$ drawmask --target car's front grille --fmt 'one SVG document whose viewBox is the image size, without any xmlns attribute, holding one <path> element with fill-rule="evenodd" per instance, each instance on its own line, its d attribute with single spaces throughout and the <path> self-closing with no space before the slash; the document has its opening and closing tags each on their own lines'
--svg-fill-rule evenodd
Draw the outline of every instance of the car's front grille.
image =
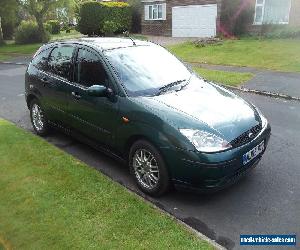
<svg viewBox="0 0 300 250">
<path fill-rule="evenodd" d="M 262 125 L 260 124 L 258 124 L 242 134 L 238 137 L 229 143 L 233 146 L 231 147 L 238 147 L 249 142 L 255 138 L 259 133 L 262 129 Z"/>
</svg>

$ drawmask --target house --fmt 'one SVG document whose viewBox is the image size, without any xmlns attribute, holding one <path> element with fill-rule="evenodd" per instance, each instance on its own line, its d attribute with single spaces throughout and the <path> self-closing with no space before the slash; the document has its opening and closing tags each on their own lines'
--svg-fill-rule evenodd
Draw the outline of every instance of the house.
<svg viewBox="0 0 300 250">
<path fill-rule="evenodd" d="M 300 26 L 300 0 L 251 0 L 251 6 L 254 10 L 253 27 L 249 29 L 253 31 L 258 31 L 263 24 L 272 24 L 283 25 L 296 26 Z"/>
<path fill-rule="evenodd" d="M 226 2 L 222 0 L 141 0 L 143 5 L 142 18 L 141 23 L 142 33 L 146 35 L 155 35 L 179 37 L 210 37 L 215 36 L 223 30 L 219 29 L 222 25 L 220 20 L 222 8 L 222 4 Z M 253 11 L 253 21 L 251 24 L 250 30 L 258 31 L 263 24 L 276 24 L 280 25 L 285 24 L 300 26 L 300 0 L 241 0 L 240 5 L 241 8 L 251 8 Z M 237 9 L 236 13 L 238 14 L 242 9 Z"/>
<path fill-rule="evenodd" d="M 141 25 L 142 33 L 146 35 L 155 35 L 179 37 L 207 37 L 216 36 L 217 32 L 217 24 L 220 19 L 221 4 L 222 0 L 142 0 L 143 8 L 141 20 Z"/>
</svg>

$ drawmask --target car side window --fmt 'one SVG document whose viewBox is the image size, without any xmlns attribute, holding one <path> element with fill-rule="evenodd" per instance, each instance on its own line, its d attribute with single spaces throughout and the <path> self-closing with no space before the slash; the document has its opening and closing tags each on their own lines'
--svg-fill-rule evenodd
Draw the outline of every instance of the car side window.
<svg viewBox="0 0 300 250">
<path fill-rule="evenodd" d="M 50 72 L 61 77 L 66 79 L 70 79 L 71 72 L 72 66 L 72 58 L 74 50 L 74 47 L 68 46 L 63 46 L 61 47 L 57 47 L 53 49 L 50 55 L 48 63 Z"/>
<path fill-rule="evenodd" d="M 88 87 L 95 85 L 102 85 L 107 86 L 108 84 L 108 79 L 107 74 L 103 65 L 98 56 L 92 52 L 86 49 L 81 49 L 81 47 L 78 51 L 77 59 L 75 69 L 75 81 L 79 84 Z"/>
<path fill-rule="evenodd" d="M 50 48 L 44 50 L 34 57 L 32 61 L 32 65 L 39 69 L 40 70 L 47 71 L 48 64 L 47 63 L 50 51 Z"/>
</svg>

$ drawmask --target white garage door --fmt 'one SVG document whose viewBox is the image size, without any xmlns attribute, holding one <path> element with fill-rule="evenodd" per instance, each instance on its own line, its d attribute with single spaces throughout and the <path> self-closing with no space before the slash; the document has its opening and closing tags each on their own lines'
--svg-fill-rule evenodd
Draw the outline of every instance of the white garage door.
<svg viewBox="0 0 300 250">
<path fill-rule="evenodd" d="M 201 5 L 181 6 L 177 6 L 172 8 L 172 37 L 209 37 L 216 36 L 216 27 L 217 11 L 217 7 L 216 3 L 211 5 Z"/>
</svg>

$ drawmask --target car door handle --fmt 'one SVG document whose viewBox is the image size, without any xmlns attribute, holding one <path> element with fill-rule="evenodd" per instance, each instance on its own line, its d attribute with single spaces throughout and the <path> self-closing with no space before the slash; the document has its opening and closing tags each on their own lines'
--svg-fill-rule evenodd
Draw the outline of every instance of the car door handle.
<svg viewBox="0 0 300 250">
<path fill-rule="evenodd" d="M 81 94 L 80 96 L 77 92 L 73 92 L 71 93 L 74 98 L 79 99 L 81 98 Z"/>
</svg>

